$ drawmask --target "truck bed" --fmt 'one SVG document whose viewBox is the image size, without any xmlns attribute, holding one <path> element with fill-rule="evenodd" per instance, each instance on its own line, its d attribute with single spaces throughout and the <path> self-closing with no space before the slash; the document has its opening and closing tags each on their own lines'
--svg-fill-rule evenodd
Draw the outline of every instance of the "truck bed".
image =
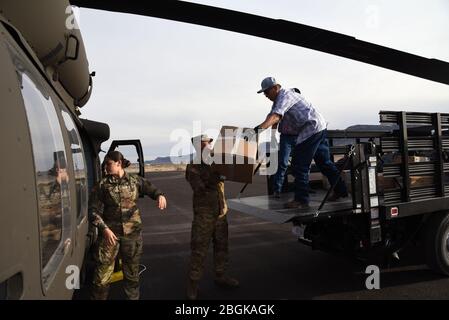
<svg viewBox="0 0 449 320">
<path fill-rule="evenodd" d="M 294 199 L 293 193 L 281 194 L 281 198 L 277 199 L 272 196 L 265 195 L 250 197 L 243 197 L 239 199 L 229 199 L 227 202 L 229 208 L 237 211 L 257 217 L 270 222 L 281 224 L 294 220 L 300 222 L 309 222 L 318 219 L 326 219 L 330 216 L 348 214 L 352 212 L 352 201 L 350 196 L 339 200 L 335 202 L 327 202 L 323 207 L 320 214 L 317 218 L 314 215 L 326 193 L 326 190 L 315 190 L 310 195 L 310 209 L 284 209 L 284 204 Z"/>
</svg>

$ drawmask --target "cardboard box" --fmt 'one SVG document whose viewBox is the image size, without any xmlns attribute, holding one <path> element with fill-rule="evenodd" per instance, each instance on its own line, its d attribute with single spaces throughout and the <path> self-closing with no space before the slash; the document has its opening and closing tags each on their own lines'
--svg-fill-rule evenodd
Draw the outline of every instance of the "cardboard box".
<svg viewBox="0 0 449 320">
<path fill-rule="evenodd" d="M 253 130 L 249 128 L 242 128 L 231 126 L 223 126 L 215 143 L 212 154 L 214 167 L 226 180 L 244 183 L 252 183 L 254 172 L 258 162 L 257 155 L 258 142 L 256 136 L 251 136 L 247 141 L 245 138 L 248 134 L 248 130 Z"/>
<path fill-rule="evenodd" d="M 430 158 L 429 157 L 419 156 L 409 156 L 409 163 L 425 162 L 429 162 L 430 160 Z"/>
<path fill-rule="evenodd" d="M 411 187 L 420 187 L 433 186 L 435 183 L 434 177 L 432 176 L 411 176 L 410 179 L 410 183 Z"/>
<path fill-rule="evenodd" d="M 402 187 L 402 178 L 398 178 L 384 177 L 383 174 L 379 173 L 377 177 L 378 189 L 381 190 L 390 190 L 400 188 Z"/>
<path fill-rule="evenodd" d="M 402 182 L 402 178 L 386 178 L 379 174 L 378 177 L 378 181 L 379 187 L 380 187 L 384 190 L 388 190 L 401 188 L 403 187 Z M 432 186 L 434 185 L 435 181 L 433 176 L 411 176 L 410 179 L 410 186 L 414 188 Z"/>
<path fill-rule="evenodd" d="M 398 154 L 389 155 L 389 156 L 384 158 L 385 165 L 386 164 L 401 164 L 402 162 L 402 158 L 401 154 L 396 153 Z M 429 157 L 421 156 L 409 156 L 409 163 L 428 162 L 431 160 Z"/>
</svg>

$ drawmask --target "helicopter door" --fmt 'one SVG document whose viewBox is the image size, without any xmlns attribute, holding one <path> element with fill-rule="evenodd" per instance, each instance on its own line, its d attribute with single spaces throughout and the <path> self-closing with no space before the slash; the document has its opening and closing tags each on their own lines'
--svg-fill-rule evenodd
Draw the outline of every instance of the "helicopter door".
<svg viewBox="0 0 449 320">
<path fill-rule="evenodd" d="M 145 177 L 144 163 L 144 159 L 142 146 L 140 140 L 113 140 L 110 147 L 108 153 L 116 150 L 121 152 L 127 160 L 128 159 L 131 163 L 131 165 L 128 171 L 133 172 L 137 172 L 140 176 Z"/>
</svg>

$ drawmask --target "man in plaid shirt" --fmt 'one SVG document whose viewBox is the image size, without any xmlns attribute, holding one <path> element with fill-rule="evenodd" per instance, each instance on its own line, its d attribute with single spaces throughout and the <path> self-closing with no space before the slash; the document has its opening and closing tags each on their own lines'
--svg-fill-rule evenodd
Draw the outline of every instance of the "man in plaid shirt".
<svg viewBox="0 0 449 320">
<path fill-rule="evenodd" d="M 292 165 L 295 177 L 295 196 L 294 200 L 286 204 L 286 208 L 309 208 L 309 201 L 308 187 L 310 166 L 313 159 L 320 170 L 327 178 L 332 186 L 338 180 L 334 193 L 329 197 L 328 201 L 334 201 L 341 197 L 347 197 L 347 191 L 344 183 L 339 177 L 339 172 L 330 158 L 329 147 L 326 137 L 327 125 L 323 117 L 300 93 L 298 89 L 283 89 L 272 76 L 262 80 L 261 87 L 258 93 L 264 92 L 265 96 L 274 103 L 264 122 L 257 126 L 255 130 L 263 130 L 277 125 L 280 133 L 279 166 L 274 179 L 274 195 L 279 198 L 288 165 L 289 155 L 293 150 Z"/>
</svg>

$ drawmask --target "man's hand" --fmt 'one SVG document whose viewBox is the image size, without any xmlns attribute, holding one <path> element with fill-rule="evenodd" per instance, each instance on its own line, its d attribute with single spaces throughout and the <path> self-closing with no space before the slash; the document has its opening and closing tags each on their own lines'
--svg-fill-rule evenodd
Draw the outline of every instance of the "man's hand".
<svg viewBox="0 0 449 320">
<path fill-rule="evenodd" d="M 105 239 L 108 246 L 113 246 L 117 243 L 116 242 L 118 239 L 114 233 L 109 228 L 105 228 L 103 232 L 104 239 Z"/>
<path fill-rule="evenodd" d="M 167 201 L 165 197 L 166 196 L 160 195 L 157 199 L 157 205 L 160 210 L 164 210 L 167 206 Z"/>
</svg>

